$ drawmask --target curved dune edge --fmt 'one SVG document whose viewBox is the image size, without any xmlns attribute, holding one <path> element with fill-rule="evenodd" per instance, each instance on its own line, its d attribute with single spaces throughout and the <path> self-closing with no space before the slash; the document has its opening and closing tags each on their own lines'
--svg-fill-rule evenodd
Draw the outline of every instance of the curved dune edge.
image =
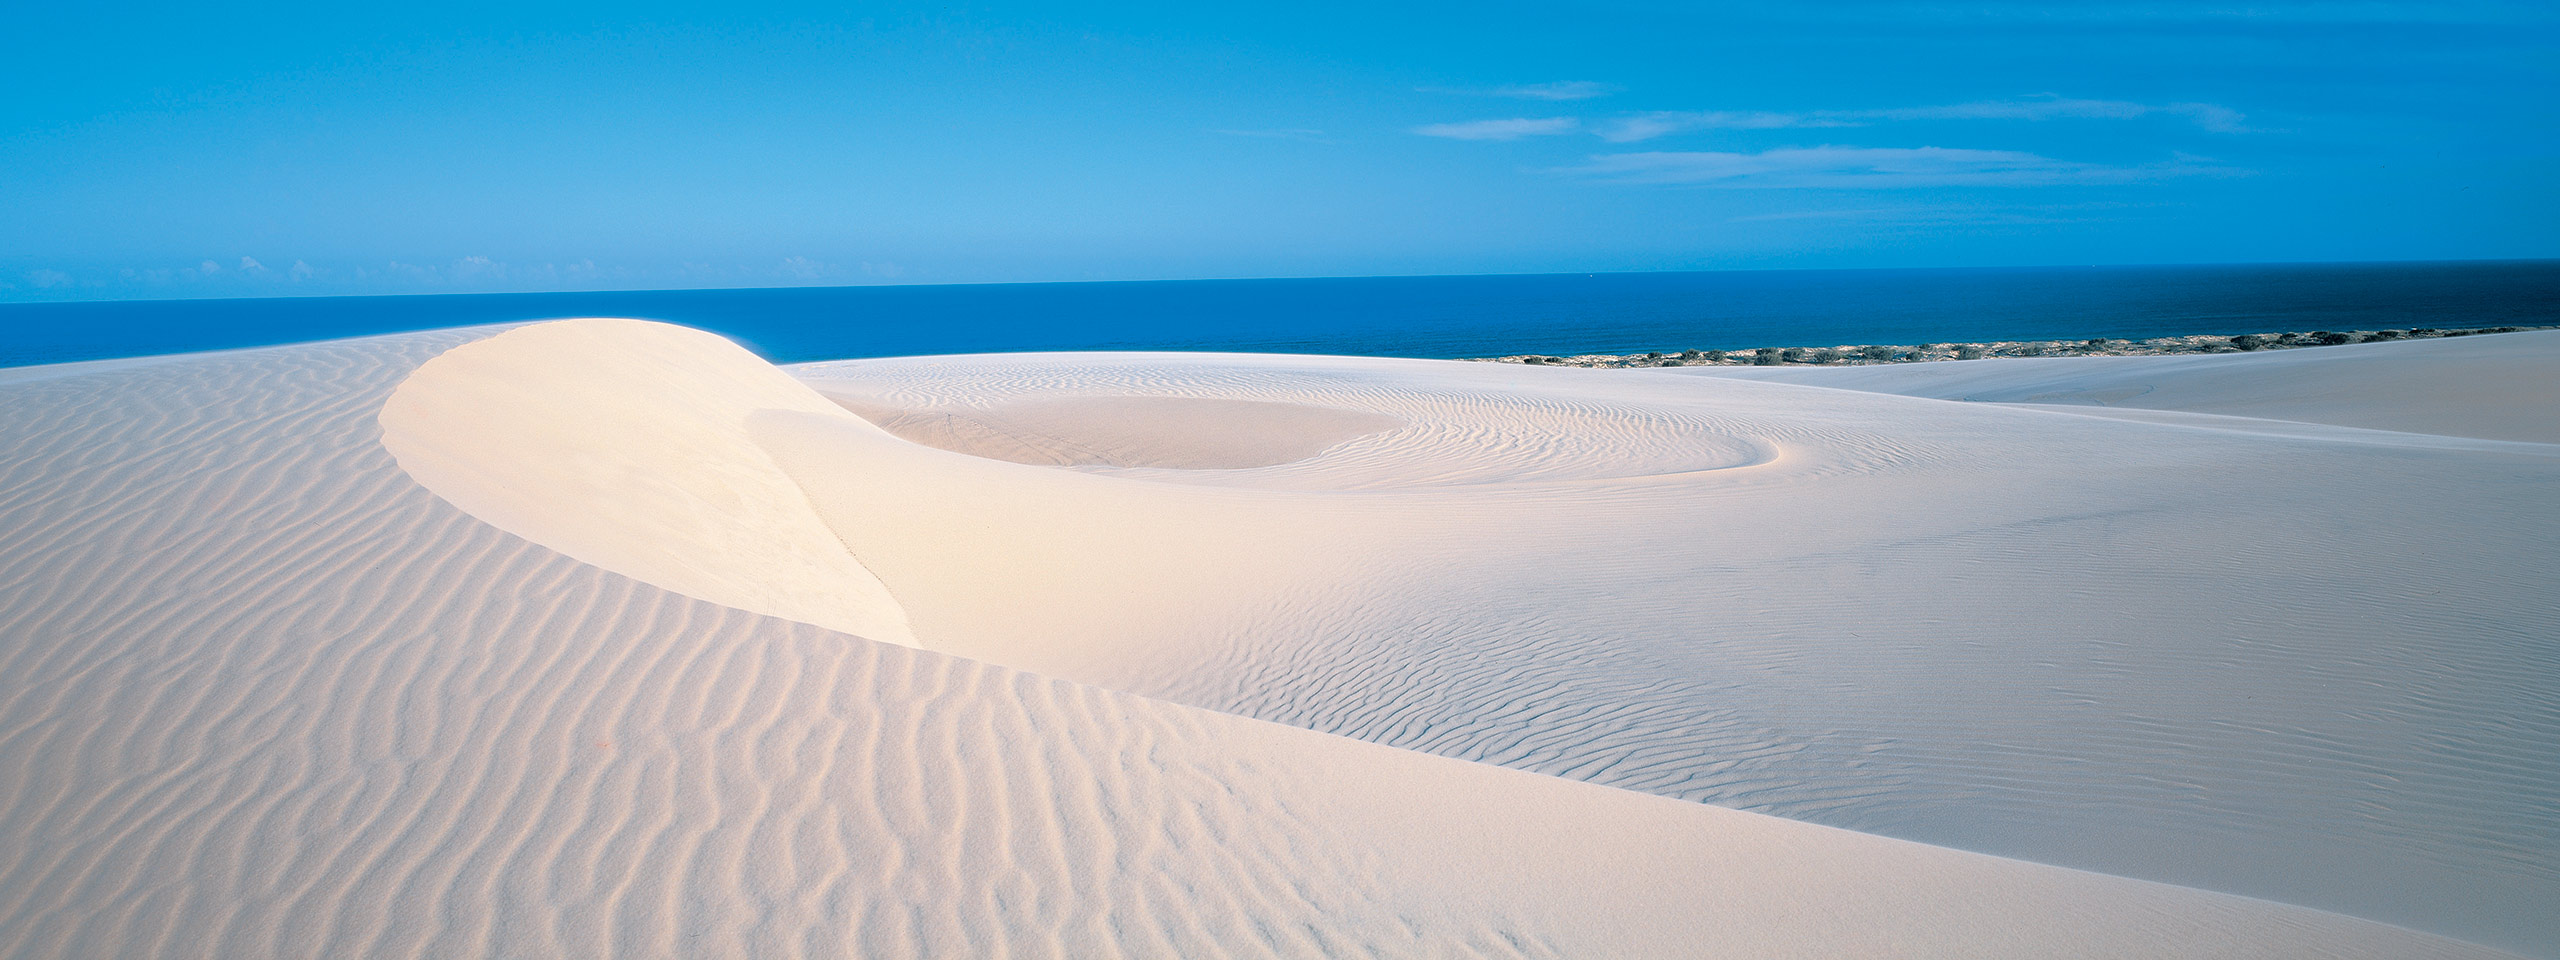
<svg viewBox="0 0 2560 960">
<path fill-rule="evenodd" d="M 1087 396 L 1016 402 L 988 409 L 901 409 L 838 396 L 830 399 L 904 440 L 944 450 L 1014 463 L 1050 466 L 1152 467 L 1183 470 L 1238 469 L 1275 466 L 1307 459 L 1345 442 L 1405 426 L 1403 419 L 1370 412 L 1295 403 L 1219 398 L 1144 396 Z"/>
<path fill-rule="evenodd" d="M 379 413 L 383 445 L 416 482 L 486 523 L 584 562 L 697 599 L 904 645 L 918 645 L 900 603 L 818 518 L 801 489 L 744 432 L 745 421 L 756 412 L 777 410 L 826 415 L 869 426 L 737 345 L 712 334 L 664 323 L 602 318 L 557 321 L 522 327 L 454 348 L 424 363 L 394 390 Z"/>
<path fill-rule="evenodd" d="M 23 496 L 0 503 L 0 583 L 13 584 L 1 660 L 0 836 L 0 956 L 1559 956 L 1602 957 L 2021 956 L 2486 957 L 2506 954 L 2330 913 L 1915 844 L 1327 736 L 780 622 L 651 586 L 465 516 L 405 481 L 373 432 L 394 379 L 459 335 L 442 331 L 188 361 L 149 377 L 0 389 L 9 409 L 0 477 Z M 513 341 L 588 347 L 524 390 L 587 382 L 584 368 L 648 369 L 628 334 L 688 356 L 725 356 L 719 344 L 624 323 Z M 461 457 L 439 411 L 475 409 L 437 388 L 411 398 L 401 442 L 419 457 Z M 700 424 L 679 422 L 637 448 L 676 450 Z M 438 374 L 503 375 L 505 350 Z M 635 394 L 720 387 L 644 380 Z M 765 418 L 816 426 L 806 410 Z M 102 436 L 130 454 L 94 456 Z"/>
</svg>

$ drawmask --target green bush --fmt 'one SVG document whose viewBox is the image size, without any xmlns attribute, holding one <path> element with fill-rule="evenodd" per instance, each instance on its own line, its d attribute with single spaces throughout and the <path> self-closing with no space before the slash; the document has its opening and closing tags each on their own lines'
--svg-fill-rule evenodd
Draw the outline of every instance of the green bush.
<svg viewBox="0 0 2560 960">
<path fill-rule="evenodd" d="M 1956 346 L 1955 353 L 1956 359 L 1963 360 L 1981 359 L 1984 353 L 1981 346 L 1970 344 Z"/>
<path fill-rule="evenodd" d="M 1755 351 L 1752 361 L 1754 365 L 1776 365 L 1782 362 L 1785 352 L 1777 348 L 1760 348 Z"/>
<path fill-rule="evenodd" d="M 1860 348 L 1859 353 L 1864 359 L 1875 361 L 1884 361 L 1891 360 L 1896 352 L 1891 347 L 1879 345 L 1869 345 Z"/>
<path fill-rule="evenodd" d="M 2245 334 L 2230 338 L 2230 344 L 2237 349 L 2244 351 L 2254 351 L 2262 348 L 2268 344 L 2264 337 L 2253 334 Z"/>
<path fill-rule="evenodd" d="M 1728 359 L 1727 351 L 1717 350 L 1704 351 L 1702 358 L 1709 362 L 1720 363 Z"/>
<path fill-rule="evenodd" d="M 2320 345 L 2341 345 L 2357 342 L 2358 338 L 2354 334 L 2325 331 L 2316 331 L 2311 334 L 2311 340 Z"/>
<path fill-rule="evenodd" d="M 1807 352 L 1805 348 L 1796 347 L 1784 348 L 1780 351 L 1780 359 L 1789 363 L 1799 363 L 1806 362 Z"/>
</svg>

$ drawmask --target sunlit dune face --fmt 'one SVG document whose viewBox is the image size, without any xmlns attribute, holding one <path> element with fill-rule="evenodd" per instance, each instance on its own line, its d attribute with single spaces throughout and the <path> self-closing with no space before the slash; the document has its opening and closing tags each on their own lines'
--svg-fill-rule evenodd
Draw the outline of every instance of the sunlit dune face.
<svg viewBox="0 0 2560 960">
<path fill-rule="evenodd" d="M 1135 467 L 1182 469 L 1238 469 L 1273 466 L 1306 460 L 1342 443 L 1400 428 L 1406 421 L 1386 414 L 1296 403 L 1231 399 L 1152 396 L 1073 397 L 1014 402 L 986 409 L 951 408 L 901 409 L 835 396 L 832 400 L 893 434 L 914 443 L 985 458 L 1032 465 Z"/>
</svg>

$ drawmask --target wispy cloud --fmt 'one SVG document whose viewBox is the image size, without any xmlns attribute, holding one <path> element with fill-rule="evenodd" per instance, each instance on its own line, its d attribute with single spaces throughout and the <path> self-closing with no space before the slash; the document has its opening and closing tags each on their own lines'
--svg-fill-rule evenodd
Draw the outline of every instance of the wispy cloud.
<svg viewBox="0 0 2560 960">
<path fill-rule="evenodd" d="M 1464 140 L 1493 141 L 1508 141 L 1526 137 L 1564 134 L 1579 128 L 1579 120 L 1569 117 L 1519 118 L 1435 124 L 1414 128 L 1413 132 L 1425 136 Z"/>
<path fill-rule="evenodd" d="M 1312 143 L 1333 144 L 1339 142 L 1328 137 L 1324 130 L 1299 128 L 1276 128 L 1272 129 L 1218 129 L 1210 131 L 1221 135 L 1250 138 L 1287 140 Z"/>
<path fill-rule="evenodd" d="M 2047 96 L 2009 100 L 1979 101 L 1946 105 L 1853 112 L 1844 116 L 1888 120 L 2019 120 L 2038 121 L 2058 119 L 2133 119 L 2154 115 L 2167 115 L 2182 118 L 2202 128 L 2217 132 L 2245 132 L 2242 113 L 2216 104 L 2185 102 L 2157 104 L 2109 100 L 2073 99 Z"/>
<path fill-rule="evenodd" d="M 1813 114 L 1758 111 L 1655 111 L 1624 116 L 1603 123 L 1594 131 L 1601 137 L 1612 142 L 1637 142 L 1671 134 L 1703 129 L 1770 129 L 1808 127 L 1834 127 L 1855 125 L 1853 121 L 1830 118 Z"/>
<path fill-rule="evenodd" d="M 2185 155 L 2165 164 L 2115 166 L 2068 161 L 2025 152 L 1928 147 L 1892 148 L 1824 146 L 1748 153 L 1726 152 L 1644 152 L 1598 155 L 1582 165 L 1557 171 L 1610 182 L 1641 184 L 1688 184 L 1726 187 L 1882 189 L 1933 186 L 2021 186 L 2127 182 L 2179 176 L 2237 173 Z"/>
<path fill-rule="evenodd" d="M 1545 83 L 1505 85 L 1485 88 L 1424 87 L 1423 92 L 1472 96 L 1480 96 L 1555 102 L 1577 101 L 1599 98 L 1621 92 L 1623 88 L 1613 84 L 1584 80 Z"/>
<path fill-rule="evenodd" d="M 1693 130 L 1809 128 L 1865 126 L 1881 122 L 1947 120 L 1982 120 L 2045 121 L 2061 119 L 2137 119 L 2154 115 L 2181 118 L 2205 130 L 2221 133 L 2248 132 L 2242 112 L 2211 103 L 2183 102 L 2152 104 L 2128 101 L 2040 96 L 1901 108 L 1788 112 L 1756 111 L 1660 111 L 1630 114 L 1597 124 L 1593 131 L 1610 142 L 1636 142 Z"/>
<path fill-rule="evenodd" d="M 2003 205 L 1921 205 L 1784 211 L 1728 217 L 1725 223 L 1746 223 L 1820 220 L 1899 225 L 1982 224 L 2034 225 L 2118 220 L 2136 205 L 2111 201 L 2062 204 Z"/>
</svg>

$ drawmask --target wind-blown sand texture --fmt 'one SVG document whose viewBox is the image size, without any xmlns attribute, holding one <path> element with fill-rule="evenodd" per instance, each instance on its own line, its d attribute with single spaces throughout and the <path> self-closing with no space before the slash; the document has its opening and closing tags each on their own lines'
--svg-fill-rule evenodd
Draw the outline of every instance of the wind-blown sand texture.
<svg viewBox="0 0 2560 960">
<path fill-rule="evenodd" d="M 775 369 L 713 337 L 660 325 L 590 319 L 0 374 L 0 956 L 2492 956 L 2454 937 L 2552 956 L 2560 829 L 2560 666 L 2551 443 L 2334 427 L 2147 421 L 1710 377 L 1370 359 L 1121 354 L 922 358 Z M 2560 335 L 2519 334 L 2505 349 L 2560 356 Z"/>
</svg>

